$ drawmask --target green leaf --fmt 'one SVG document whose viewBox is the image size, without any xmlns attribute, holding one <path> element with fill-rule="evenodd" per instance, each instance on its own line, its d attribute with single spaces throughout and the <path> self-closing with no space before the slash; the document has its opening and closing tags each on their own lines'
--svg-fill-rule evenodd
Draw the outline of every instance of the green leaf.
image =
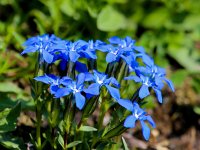
<svg viewBox="0 0 200 150">
<path fill-rule="evenodd" d="M 23 42 L 24 44 L 25 39 L 22 35 L 17 32 L 13 32 L 13 35 L 19 45 L 22 46 Z"/>
<path fill-rule="evenodd" d="M 0 137 L 0 144 L 6 148 L 9 149 L 16 150 L 20 150 L 21 149 L 20 146 L 22 143 L 22 141 L 20 139 L 14 138 L 9 135 L 5 134 L 1 134 Z M 23 148 L 25 148 L 24 146 Z"/>
<path fill-rule="evenodd" d="M 59 144 L 61 145 L 64 150 L 64 141 L 63 137 L 59 134 L 58 139 Z"/>
<path fill-rule="evenodd" d="M 70 148 L 75 146 L 83 142 L 81 141 L 76 141 L 69 143 L 67 146 L 67 148 Z"/>
<path fill-rule="evenodd" d="M 15 106 L 18 100 L 19 102 L 20 100 L 22 107 L 22 109 L 25 110 L 33 110 L 35 108 L 35 104 L 33 99 L 29 97 L 26 97 L 19 93 L 18 92 L 19 96 L 18 94 L 16 99 L 16 96 L 15 98 L 11 98 L 8 94 L 9 93 L 1 93 L 0 91 L 0 111 L 6 108 L 11 108 Z"/>
<path fill-rule="evenodd" d="M 106 140 L 104 139 L 109 139 L 115 136 L 121 135 L 121 134 L 127 130 L 128 129 L 123 126 L 124 120 L 122 121 L 118 124 L 114 126 L 116 127 L 112 127 L 109 131 L 105 133 L 106 132 L 103 133 L 102 138 L 102 139 Z"/>
<path fill-rule="evenodd" d="M 157 8 L 159 9 L 154 9 L 154 11 L 151 11 L 153 12 L 147 14 L 143 20 L 143 22 L 142 22 L 145 27 L 154 28 L 159 28 L 165 25 L 166 21 L 168 21 L 169 17 L 169 14 L 167 9 L 165 8 Z"/>
<path fill-rule="evenodd" d="M 106 0 L 107 2 L 112 4 L 113 3 L 119 3 L 123 4 L 127 2 L 129 0 Z"/>
<path fill-rule="evenodd" d="M 20 114 L 21 110 L 21 104 L 19 101 L 10 111 L 3 119 L 3 117 L 1 114 L 1 118 L 2 116 L 1 121 L 2 121 L 0 125 L 0 133 L 7 132 L 15 130 L 16 126 L 17 118 Z M 3 114 L 5 115 L 7 112 L 4 111 Z"/>
<path fill-rule="evenodd" d="M 0 126 L 6 123 L 7 123 L 7 122 L 6 118 L 9 113 L 10 113 L 11 109 L 7 108 L 4 109 L 4 110 L 0 112 Z"/>
<path fill-rule="evenodd" d="M 17 85 L 11 82 L 1 82 L 0 87 L 0 92 L 8 92 L 17 93 L 21 93 L 22 91 Z"/>
<path fill-rule="evenodd" d="M 151 109 L 155 108 L 155 104 L 156 106 L 154 99 L 156 98 L 152 95 L 151 95 L 147 97 L 141 102 L 144 102 L 141 107 L 147 109 Z"/>
<path fill-rule="evenodd" d="M 200 106 L 195 106 L 193 109 L 196 114 L 200 115 Z"/>
<path fill-rule="evenodd" d="M 181 70 L 178 70 L 171 75 L 173 76 L 170 77 L 175 87 L 181 87 L 182 86 L 184 82 L 183 82 L 189 74 L 189 72 L 188 71 L 184 69 L 179 69 Z"/>
<path fill-rule="evenodd" d="M 81 126 L 79 130 L 82 131 L 88 132 L 93 131 L 97 131 L 97 129 L 93 127 L 89 126 Z"/>
<path fill-rule="evenodd" d="M 168 54 L 173 58 L 179 63 L 183 66 L 189 71 L 194 72 L 199 72 L 200 70 L 200 66 L 197 60 L 194 59 L 195 56 L 190 55 L 190 50 L 185 47 L 180 47 L 174 44 L 171 44 L 168 49 Z"/>
<path fill-rule="evenodd" d="M 41 22 L 37 21 L 39 20 L 35 18 L 34 20 L 35 24 L 36 22 L 37 28 L 40 34 L 45 34 L 46 33 L 44 28 Z"/>
<path fill-rule="evenodd" d="M 200 14 L 191 14 L 187 16 L 183 23 L 183 26 L 185 30 L 194 30 L 195 28 L 199 28 L 200 24 L 200 18 L 199 20 Z"/>
<path fill-rule="evenodd" d="M 126 23 L 126 19 L 123 14 L 122 14 L 112 7 L 113 6 L 108 5 L 102 9 L 98 16 L 97 21 L 97 26 L 99 30 L 106 31 L 114 31 L 125 28 Z"/>
<path fill-rule="evenodd" d="M 65 15 L 73 17 L 71 16 L 74 16 L 76 13 L 76 9 L 75 8 L 72 0 L 62 0 L 60 5 L 60 9 Z"/>
<path fill-rule="evenodd" d="M 124 145 L 124 150 L 129 150 L 129 149 L 126 142 L 124 138 L 122 136 L 123 147 Z"/>
</svg>

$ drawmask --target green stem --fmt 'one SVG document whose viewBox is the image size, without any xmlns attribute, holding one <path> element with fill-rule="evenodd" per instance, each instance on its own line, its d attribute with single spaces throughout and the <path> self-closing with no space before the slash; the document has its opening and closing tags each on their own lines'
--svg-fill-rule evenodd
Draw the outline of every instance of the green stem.
<svg viewBox="0 0 200 150">
<path fill-rule="evenodd" d="M 36 113 L 37 122 L 36 131 L 37 146 L 37 150 L 41 150 L 42 149 L 41 138 L 41 121 L 42 117 L 40 103 L 38 101 L 40 100 L 37 100 Z"/>
<path fill-rule="evenodd" d="M 64 118 L 65 126 L 64 141 L 64 147 L 66 150 L 67 144 L 68 140 L 67 142 L 69 135 L 70 137 L 70 133 L 72 125 L 74 119 L 75 111 L 75 105 L 72 104 L 72 95 L 68 95 L 70 96 L 66 99 L 66 107 L 64 111 Z"/>
<path fill-rule="evenodd" d="M 68 149 L 67 148 L 67 139 L 68 135 L 66 131 L 65 133 L 64 138 L 64 150 Z"/>
<path fill-rule="evenodd" d="M 108 100 L 107 95 L 108 97 L 108 91 L 105 92 L 103 88 L 102 91 L 102 97 L 101 95 L 102 99 L 102 100 L 100 108 L 100 112 L 98 122 L 98 129 L 101 129 L 102 127 L 103 121 L 105 114 L 107 111 L 109 107 L 109 103 L 105 100 Z"/>
</svg>

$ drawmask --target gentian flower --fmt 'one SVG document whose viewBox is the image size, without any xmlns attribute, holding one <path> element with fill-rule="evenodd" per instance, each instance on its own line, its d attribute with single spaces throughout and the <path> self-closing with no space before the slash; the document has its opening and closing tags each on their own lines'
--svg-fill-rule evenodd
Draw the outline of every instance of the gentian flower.
<svg viewBox="0 0 200 150">
<path fill-rule="evenodd" d="M 88 43 L 82 40 L 80 40 L 73 42 L 64 40 L 59 42 L 58 43 L 58 44 L 53 46 L 52 48 L 57 50 L 55 52 L 60 59 L 66 62 L 70 61 L 69 60 L 75 63 L 81 56 L 80 57 L 80 53 L 82 49 L 82 48 Z"/>
<path fill-rule="evenodd" d="M 52 49 L 52 46 L 57 44 L 58 41 L 61 41 L 61 39 L 52 34 L 53 35 L 44 34 L 44 35 L 33 37 L 28 39 L 23 45 L 26 47 L 24 51 L 21 53 L 22 55 L 26 53 L 39 51 L 40 57 L 40 63 L 44 61 L 48 63 L 52 63 L 54 60 L 54 52 L 53 54 L 54 49 Z"/>
<path fill-rule="evenodd" d="M 114 62 L 118 62 L 121 57 L 124 58 L 131 55 L 135 55 L 135 53 L 139 53 L 143 54 L 144 52 L 144 48 L 140 46 L 135 46 L 135 40 L 133 40 L 129 37 L 123 38 L 125 39 L 121 39 L 118 37 L 114 36 L 109 39 L 110 44 L 104 46 L 99 50 L 103 52 L 108 52 L 106 57 L 106 61 L 109 63 Z M 127 60 L 125 59 L 124 59 L 125 61 Z"/>
<path fill-rule="evenodd" d="M 96 52 L 97 49 L 101 49 L 99 48 L 103 45 L 105 45 L 105 43 L 99 40 L 98 40 L 94 42 L 93 40 L 89 40 L 87 43 L 87 44 L 84 45 L 80 51 L 80 55 L 85 58 L 92 59 L 97 59 Z"/>
<path fill-rule="evenodd" d="M 55 97 L 58 98 L 68 95 L 72 93 L 73 94 L 75 98 L 76 106 L 81 110 L 83 107 L 85 103 L 85 98 L 82 94 L 81 92 L 83 92 L 84 87 L 85 75 L 82 73 L 81 73 L 76 77 L 76 81 L 73 81 L 71 78 L 67 77 L 63 77 L 60 81 L 61 84 L 65 86 L 64 87 L 59 89 L 55 94 Z"/>
<path fill-rule="evenodd" d="M 84 90 L 85 93 L 93 95 L 99 95 L 100 91 L 100 88 L 103 86 L 105 86 L 109 92 L 111 96 L 115 99 L 119 99 L 120 97 L 119 91 L 120 90 L 116 89 L 120 87 L 120 86 L 117 80 L 113 77 L 108 78 L 108 76 L 106 74 L 98 72 L 99 71 L 93 70 L 93 74 L 88 73 L 84 74 L 86 75 L 86 81 L 92 81 L 96 83 L 94 83 L 90 84 L 88 88 Z M 116 87 L 118 87 L 116 88 L 113 87 L 109 85 L 110 83 Z"/>
<path fill-rule="evenodd" d="M 116 36 L 114 36 L 110 38 L 109 41 L 111 44 L 114 44 L 118 46 L 120 48 L 118 49 L 123 49 L 123 51 L 136 51 L 142 53 L 144 53 L 144 48 L 140 46 L 135 46 L 135 40 L 132 40 L 132 38 L 128 36 L 123 39 L 120 38 Z"/>
<path fill-rule="evenodd" d="M 134 128 L 135 126 L 135 124 L 137 120 L 140 121 L 140 125 L 141 123 L 143 138 L 144 136 L 145 140 L 148 140 L 150 136 L 150 128 L 146 125 L 145 121 L 147 121 L 154 129 L 156 125 L 155 124 L 151 116 L 149 115 L 142 109 L 140 107 L 138 104 L 139 103 L 133 102 L 133 103 L 129 100 L 119 99 L 118 102 L 119 104 L 128 110 L 132 112 L 132 114 L 127 117 L 124 122 L 124 127 L 129 128 Z"/>
<path fill-rule="evenodd" d="M 45 74 L 44 76 L 40 76 L 33 78 L 37 81 L 42 82 L 46 84 L 49 84 L 50 86 L 50 92 L 51 94 L 55 94 L 59 88 L 60 82 L 60 77 L 58 77 L 52 74 L 47 74 L 49 75 Z"/>
<path fill-rule="evenodd" d="M 162 95 L 161 91 L 164 86 L 163 80 L 164 81 L 165 81 L 172 91 L 174 91 L 174 88 L 172 82 L 166 78 L 166 74 L 164 69 L 159 67 L 155 65 L 154 64 L 154 63 L 149 60 L 147 61 L 150 62 L 146 67 L 138 67 L 136 71 L 136 76 L 131 76 L 123 78 L 126 80 L 133 80 L 136 82 L 141 82 L 142 84 L 139 91 L 139 97 L 142 99 L 149 95 L 150 94 L 149 89 L 150 87 L 155 91 L 157 98 L 160 103 L 162 103 Z"/>
</svg>

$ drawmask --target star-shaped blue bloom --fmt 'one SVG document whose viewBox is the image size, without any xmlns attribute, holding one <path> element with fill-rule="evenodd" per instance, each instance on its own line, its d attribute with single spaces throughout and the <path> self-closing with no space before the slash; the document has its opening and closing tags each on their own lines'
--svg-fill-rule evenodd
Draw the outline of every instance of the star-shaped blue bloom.
<svg viewBox="0 0 200 150">
<path fill-rule="evenodd" d="M 71 61 L 75 63 L 81 56 L 81 54 L 80 54 L 84 47 L 84 46 L 88 43 L 82 40 L 79 40 L 74 42 L 68 41 L 61 41 L 56 45 L 52 47 L 57 50 L 54 52 L 58 54 L 56 55 L 62 60 L 65 62 Z"/>
<path fill-rule="evenodd" d="M 87 44 L 84 45 L 80 51 L 80 55 L 85 58 L 93 59 L 97 59 L 96 52 L 96 50 L 100 49 L 102 45 L 105 45 L 105 43 L 99 40 L 98 40 L 94 42 L 93 40 L 89 40 L 87 43 Z"/>
<path fill-rule="evenodd" d="M 124 55 L 121 56 L 123 59 L 127 64 L 129 68 L 129 72 L 137 72 L 138 68 L 141 68 L 143 67 L 140 67 L 139 63 L 137 60 L 139 57 L 145 65 L 146 64 L 147 67 L 148 65 L 152 64 L 152 60 L 147 54 L 143 52 L 144 53 L 140 53 L 130 52 L 129 55 L 124 56 Z M 144 68 L 145 68 L 144 66 L 143 69 Z"/>
<path fill-rule="evenodd" d="M 110 38 L 109 41 L 111 44 L 114 44 L 118 46 L 120 50 L 121 49 L 124 49 L 122 50 L 127 52 L 132 51 L 138 51 L 136 52 L 144 53 L 144 48 L 140 46 L 135 46 L 135 40 L 134 40 L 130 37 L 128 36 L 123 39 L 120 38 L 116 36 L 114 36 Z"/>
<path fill-rule="evenodd" d="M 46 73 L 45 75 L 36 77 L 34 79 L 37 81 L 42 82 L 46 84 L 49 84 L 50 86 L 50 92 L 51 94 L 55 94 L 59 88 L 60 82 L 60 77 L 58 77 L 52 74 L 48 74 L 48 76 Z"/>
<path fill-rule="evenodd" d="M 93 95 L 99 95 L 100 91 L 100 88 L 103 86 L 105 86 L 109 92 L 112 97 L 117 100 L 118 99 L 120 98 L 119 90 L 118 89 L 116 89 L 120 87 L 120 86 L 117 80 L 113 77 L 108 78 L 108 76 L 106 74 L 98 72 L 99 71 L 93 70 L 93 74 L 87 73 L 85 73 L 86 77 L 86 81 L 93 81 L 94 83 L 90 84 L 88 88 L 84 90 L 85 93 Z M 116 87 L 118 87 L 116 88 L 112 87 L 111 85 L 110 87 L 110 83 Z"/>
<path fill-rule="evenodd" d="M 60 81 L 60 82 L 64 87 L 59 89 L 55 94 L 55 97 L 58 98 L 68 95 L 72 93 L 73 94 L 75 98 L 76 106 L 81 110 L 83 107 L 85 103 L 85 98 L 82 94 L 81 92 L 84 90 L 84 86 L 85 76 L 83 73 L 81 73 L 76 77 L 76 81 L 73 81 L 71 78 L 67 77 L 63 77 Z"/>
<path fill-rule="evenodd" d="M 164 86 L 163 80 L 164 81 L 165 81 L 172 91 L 174 91 L 174 87 L 172 82 L 166 78 L 165 70 L 164 69 L 157 66 L 152 63 L 149 67 L 148 65 L 145 67 L 138 67 L 136 71 L 136 76 L 131 75 L 133 76 L 126 77 L 123 79 L 128 80 L 133 80 L 136 82 L 141 82 L 142 84 L 139 91 L 139 97 L 142 99 L 149 95 L 150 95 L 149 89 L 150 87 L 155 91 L 157 98 L 160 103 L 162 103 L 162 95 L 161 91 Z"/>
<path fill-rule="evenodd" d="M 124 122 L 124 127 L 129 128 L 134 128 L 135 126 L 135 124 L 137 120 L 141 122 L 140 123 L 142 128 L 143 138 L 144 136 L 145 140 L 148 140 L 150 136 L 150 128 L 146 125 L 145 121 L 147 121 L 154 129 L 156 125 L 155 124 L 153 120 L 150 115 L 149 115 L 142 109 L 140 107 L 138 104 L 139 103 L 133 102 L 133 103 L 129 100 L 119 99 L 118 102 L 119 104 L 128 110 L 132 112 L 132 114 L 127 117 Z"/>
<path fill-rule="evenodd" d="M 144 48 L 140 46 L 135 46 L 135 40 L 133 40 L 129 37 L 122 39 L 116 36 L 109 38 L 109 40 L 110 44 L 105 45 L 99 50 L 103 52 L 108 52 L 106 56 L 106 61 L 109 63 L 114 62 L 118 62 L 121 57 L 124 58 L 128 56 L 133 55 L 133 53 L 144 53 Z"/>
<path fill-rule="evenodd" d="M 54 60 L 54 52 L 53 54 L 54 49 L 52 49 L 52 46 L 57 44 L 58 41 L 61 41 L 61 39 L 52 34 L 53 35 L 44 34 L 44 35 L 33 37 L 28 39 L 23 45 L 26 47 L 24 51 L 21 53 L 22 55 L 26 53 L 34 52 L 39 51 L 40 57 L 40 62 L 43 62 L 43 60 L 48 63 L 52 63 Z"/>
</svg>

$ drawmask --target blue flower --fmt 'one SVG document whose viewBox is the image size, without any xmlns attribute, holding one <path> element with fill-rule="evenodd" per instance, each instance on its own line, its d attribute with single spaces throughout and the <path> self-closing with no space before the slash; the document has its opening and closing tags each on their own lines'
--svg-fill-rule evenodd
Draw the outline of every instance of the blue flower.
<svg viewBox="0 0 200 150">
<path fill-rule="evenodd" d="M 106 62 L 110 63 L 113 62 L 118 62 L 121 57 L 124 58 L 128 57 L 126 56 L 134 55 L 134 53 L 144 53 L 144 48 L 140 46 L 135 46 L 135 40 L 133 40 L 129 37 L 122 39 L 118 37 L 114 36 L 109 39 L 110 44 L 104 45 L 101 47 L 100 51 L 104 52 L 108 52 L 106 56 Z"/>
<path fill-rule="evenodd" d="M 55 94 L 55 97 L 58 98 L 68 95 L 72 93 L 73 94 L 75 98 L 76 106 L 81 110 L 83 107 L 85 103 L 85 98 L 82 94 L 81 92 L 83 91 L 84 87 L 85 75 L 82 73 L 81 73 L 76 77 L 76 81 L 73 81 L 71 78 L 67 77 L 63 77 L 60 81 L 60 82 L 64 87 L 59 89 Z"/>
<path fill-rule="evenodd" d="M 129 100 L 119 99 L 118 102 L 119 104 L 128 110 L 132 112 L 132 114 L 127 117 L 124 122 L 124 127 L 129 128 L 134 128 L 135 126 L 135 124 L 137 120 L 141 122 L 140 123 L 142 128 L 143 137 L 146 139 L 144 140 L 148 140 L 150 136 L 150 128 L 146 125 L 145 121 L 147 121 L 154 129 L 156 126 L 153 120 L 150 115 L 149 115 L 142 109 L 140 107 L 138 104 L 139 103 L 133 102 L 133 103 Z"/>
<path fill-rule="evenodd" d="M 50 90 L 51 94 L 55 94 L 59 88 L 60 82 L 60 77 L 58 77 L 52 74 L 47 74 L 49 75 L 45 74 L 44 76 L 40 76 L 33 78 L 37 81 L 38 81 L 42 82 L 46 84 L 49 84 L 50 86 Z"/>
<path fill-rule="evenodd" d="M 150 87 L 155 91 L 157 98 L 160 103 L 162 103 L 162 95 L 161 91 L 164 86 L 163 80 L 164 81 L 165 81 L 172 91 L 174 91 L 174 87 L 171 81 L 166 78 L 166 74 L 164 69 L 159 67 L 155 65 L 154 64 L 153 60 L 150 60 L 149 58 L 148 63 L 149 61 L 148 65 L 145 66 L 147 67 L 137 67 L 136 71 L 136 76 L 131 75 L 133 76 L 126 77 L 123 79 L 128 80 L 133 80 L 136 82 L 141 82 L 142 84 L 139 91 L 139 97 L 142 99 L 149 95 L 150 95 L 149 89 Z"/>
<path fill-rule="evenodd" d="M 58 44 L 59 45 L 52 48 L 57 49 L 57 50 L 56 54 L 57 52 L 59 56 L 62 60 L 64 60 L 68 62 L 69 60 L 73 62 L 75 62 L 81 57 L 80 52 L 82 51 L 83 45 L 84 47 L 87 43 L 86 42 L 82 40 L 79 40 L 75 42 L 67 41 L 60 41 L 60 43 Z"/>
<path fill-rule="evenodd" d="M 84 90 L 85 93 L 93 95 L 99 95 L 100 91 L 100 88 L 103 86 L 105 86 L 109 92 L 112 97 L 116 99 L 116 100 L 120 98 L 119 90 L 118 89 L 116 89 L 120 87 L 120 86 L 117 80 L 113 77 L 108 78 L 108 76 L 106 74 L 98 72 L 99 71 L 93 70 L 93 74 L 87 73 L 85 73 L 86 77 L 86 81 L 92 81 L 96 83 L 94 83 L 90 84 L 88 88 Z M 116 87 L 118 87 L 116 88 L 112 87 L 111 85 L 110 87 L 110 84 L 114 85 Z"/>
<path fill-rule="evenodd" d="M 141 68 L 139 62 L 138 63 L 137 59 L 140 58 L 144 64 L 148 65 L 152 63 L 152 60 L 146 53 L 142 52 L 144 53 L 139 53 L 131 52 L 129 55 L 125 56 L 121 56 L 127 64 L 129 68 L 129 72 L 136 72 L 138 69 L 138 67 Z"/>
<path fill-rule="evenodd" d="M 101 49 L 99 48 L 103 45 L 105 45 L 105 43 L 99 40 L 98 40 L 94 42 L 93 40 L 89 40 L 87 43 L 87 44 L 84 45 L 80 51 L 80 55 L 85 58 L 93 59 L 97 59 L 96 52 L 97 49 Z"/>
<path fill-rule="evenodd" d="M 53 35 L 44 34 L 44 35 L 33 37 L 28 39 L 23 45 L 26 47 L 25 50 L 21 53 L 22 55 L 26 53 L 39 51 L 40 57 L 40 62 L 43 62 L 43 60 L 48 63 L 52 63 L 54 60 L 54 52 L 53 54 L 54 49 L 52 49 L 52 46 L 57 44 L 58 41 L 61 41 L 61 39 L 52 34 Z"/>
<path fill-rule="evenodd" d="M 135 46 L 135 40 L 132 40 L 132 38 L 128 36 L 123 39 L 120 38 L 116 36 L 114 36 L 110 38 L 109 41 L 111 44 L 114 44 L 118 46 L 120 48 L 118 49 L 123 49 L 123 51 L 134 51 L 142 53 L 144 53 L 144 48 L 140 46 Z"/>
</svg>

